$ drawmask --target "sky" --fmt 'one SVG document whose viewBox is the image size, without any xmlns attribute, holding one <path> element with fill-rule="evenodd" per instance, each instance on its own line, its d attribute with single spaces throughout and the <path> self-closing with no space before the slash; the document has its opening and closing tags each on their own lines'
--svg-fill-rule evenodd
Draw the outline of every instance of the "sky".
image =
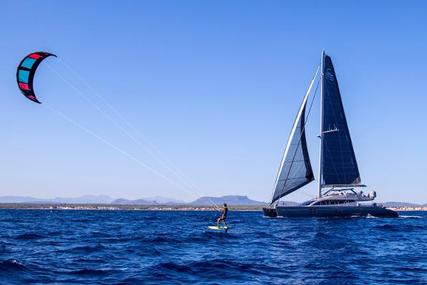
<svg viewBox="0 0 427 285">
<path fill-rule="evenodd" d="M 368 187 L 365 191 L 376 190 L 380 201 L 407 201 L 427 203 L 427 187 L 424 180 L 427 174 L 427 98 L 425 80 L 427 64 L 427 3 L 422 1 L 179 1 L 2 1 L 0 21 L 2 62 L 0 66 L 0 152 L 0 195 L 18 195 L 44 198 L 102 194 L 132 199 L 158 195 L 189 201 L 203 195 L 246 195 L 253 199 L 267 201 L 271 199 L 273 185 L 284 147 L 302 98 L 319 62 L 322 48 L 331 56 L 335 67 L 362 180 Z M 46 51 L 56 54 L 59 58 L 48 58 L 39 66 L 34 85 L 41 105 L 29 102 L 16 87 L 16 67 L 24 56 L 33 51 Z M 307 127 L 308 144 L 316 178 L 318 161 L 319 103 L 314 105 Z M 311 183 L 285 199 L 297 201 L 306 200 L 316 195 L 316 183 Z"/>
</svg>

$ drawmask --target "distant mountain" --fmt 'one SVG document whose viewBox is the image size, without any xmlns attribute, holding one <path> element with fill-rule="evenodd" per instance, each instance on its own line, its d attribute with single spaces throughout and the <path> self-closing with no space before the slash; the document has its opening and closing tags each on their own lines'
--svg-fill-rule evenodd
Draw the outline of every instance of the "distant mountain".
<svg viewBox="0 0 427 285">
<path fill-rule="evenodd" d="M 155 196 L 151 197 L 146 197 L 142 199 L 149 202 L 150 202 L 154 204 L 160 204 L 164 205 L 171 204 L 184 204 L 188 203 L 182 200 L 181 200 L 170 198 L 159 196 Z"/>
<path fill-rule="evenodd" d="M 392 208 L 407 207 L 420 207 L 424 205 L 413 203 L 406 202 L 402 202 L 390 201 L 392 202 L 387 202 L 381 203 L 386 207 Z"/>
<path fill-rule="evenodd" d="M 34 197 L 18 196 L 0 196 L 0 203 L 37 203 L 41 201 L 42 201 L 42 199 L 32 198 Z"/>
<path fill-rule="evenodd" d="M 296 206 L 300 204 L 300 203 L 295 202 L 291 201 L 279 201 L 279 206 Z"/>
<path fill-rule="evenodd" d="M 112 201 L 111 204 L 120 205 L 152 205 L 153 203 L 149 201 L 144 200 L 144 199 L 131 200 L 120 198 L 122 199 L 117 199 Z"/>
<path fill-rule="evenodd" d="M 229 195 L 225 195 L 227 196 L 215 197 L 202 197 L 191 202 L 188 204 L 195 205 L 211 205 L 214 203 L 218 205 L 225 203 L 229 205 L 240 206 L 255 206 L 266 205 L 266 203 L 249 199 L 247 196 Z"/>
<path fill-rule="evenodd" d="M 54 204 L 108 204 L 131 205 L 155 205 L 160 204 L 164 205 L 173 204 L 186 204 L 185 201 L 159 196 L 157 196 L 146 198 L 133 200 L 121 198 L 119 199 L 114 199 L 109 196 L 105 195 L 85 195 L 78 197 L 58 197 L 51 199 L 44 199 L 31 197 L 21 196 L 0 196 L 0 203 L 21 203 Z"/>
<path fill-rule="evenodd" d="M 51 199 L 43 199 L 30 197 L 20 196 L 0 196 L 0 203 L 40 203 L 53 204 L 109 204 L 114 199 L 110 197 L 105 195 L 85 195 L 80 197 L 69 198 L 59 197 Z"/>
<path fill-rule="evenodd" d="M 0 203 L 47 204 L 105 204 L 128 205 L 180 205 L 203 206 L 210 206 L 214 203 L 219 206 L 224 203 L 234 206 L 263 206 L 269 204 L 265 202 L 257 201 L 251 199 L 246 196 L 233 195 L 229 195 L 218 197 L 201 197 L 191 202 L 187 203 L 184 201 L 160 196 L 156 196 L 140 199 L 131 200 L 122 198 L 118 199 L 114 199 L 106 195 L 83 195 L 85 196 L 66 198 L 62 197 L 58 197 L 51 199 L 44 199 L 25 196 L 0 196 Z M 407 207 L 427 207 L 427 204 L 420 204 L 407 202 L 392 201 L 382 203 L 384 206 L 392 208 Z M 280 205 L 287 206 L 294 206 L 300 203 L 289 201 L 280 201 Z"/>
<path fill-rule="evenodd" d="M 107 204 L 111 203 L 114 199 L 106 195 L 84 195 L 84 196 L 72 198 L 66 198 L 58 197 L 53 199 L 45 200 L 49 202 L 61 204 L 63 203 L 68 204 Z"/>
<path fill-rule="evenodd" d="M 155 197 L 150 197 L 146 198 L 133 200 L 127 199 L 122 199 L 124 198 L 114 200 L 110 203 L 112 204 L 127 205 L 181 205 L 186 204 L 186 202 L 181 200 L 159 196 L 153 196 Z"/>
</svg>

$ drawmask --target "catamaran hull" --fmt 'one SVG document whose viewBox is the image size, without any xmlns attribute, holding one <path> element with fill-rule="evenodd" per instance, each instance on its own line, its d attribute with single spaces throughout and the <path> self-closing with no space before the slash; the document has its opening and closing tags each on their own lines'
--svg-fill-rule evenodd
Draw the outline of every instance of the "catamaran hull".
<svg viewBox="0 0 427 285">
<path fill-rule="evenodd" d="M 277 213 L 276 208 L 263 208 L 264 216 L 268 217 L 272 217 L 273 218 L 277 217 Z"/>
<path fill-rule="evenodd" d="M 274 209 L 264 208 L 264 215 L 270 217 L 274 217 L 274 215 L 281 217 L 350 217 L 357 216 L 364 217 L 368 216 L 381 217 L 398 217 L 398 213 L 394 211 L 382 207 L 376 206 L 342 206 L 344 207 L 336 206 L 293 206 L 289 207 L 283 206 L 279 206 Z"/>
</svg>

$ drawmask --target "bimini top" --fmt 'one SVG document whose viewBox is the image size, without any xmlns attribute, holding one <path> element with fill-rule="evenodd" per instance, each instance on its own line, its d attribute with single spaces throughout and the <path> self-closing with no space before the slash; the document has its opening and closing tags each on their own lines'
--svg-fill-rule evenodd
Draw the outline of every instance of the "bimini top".
<svg viewBox="0 0 427 285">
<path fill-rule="evenodd" d="M 46 58 L 50 56 L 56 57 L 56 55 L 50 53 L 44 52 L 35 52 L 28 55 L 22 60 L 18 66 L 17 71 L 17 80 L 18 86 L 22 93 L 30 100 L 36 103 L 41 103 L 37 98 L 34 92 L 33 85 L 33 81 L 36 70 L 40 63 Z"/>
</svg>

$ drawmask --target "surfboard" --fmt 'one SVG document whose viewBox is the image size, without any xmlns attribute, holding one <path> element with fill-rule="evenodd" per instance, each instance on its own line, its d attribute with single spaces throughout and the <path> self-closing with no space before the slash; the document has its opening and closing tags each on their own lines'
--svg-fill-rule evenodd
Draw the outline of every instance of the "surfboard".
<svg viewBox="0 0 427 285">
<path fill-rule="evenodd" d="M 220 231 L 225 230 L 226 232 L 229 228 L 230 230 L 230 226 L 218 226 L 220 227 L 216 226 L 208 226 L 209 229 L 214 230 L 222 230 Z"/>
</svg>

